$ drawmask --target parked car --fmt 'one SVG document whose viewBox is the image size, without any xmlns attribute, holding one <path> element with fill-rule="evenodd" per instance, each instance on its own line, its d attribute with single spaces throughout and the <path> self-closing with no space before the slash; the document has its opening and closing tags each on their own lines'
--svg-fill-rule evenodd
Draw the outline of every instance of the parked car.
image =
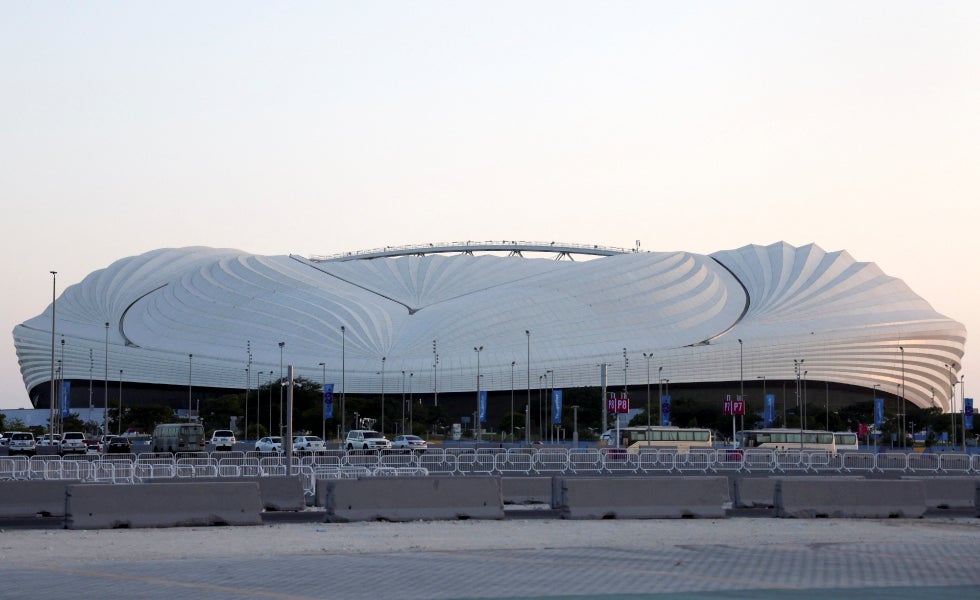
<svg viewBox="0 0 980 600">
<path fill-rule="evenodd" d="M 16 432 L 11 431 L 7 431 L 0 434 L 0 447 L 7 447 L 9 443 L 11 435 Z"/>
<path fill-rule="evenodd" d="M 130 441 L 128 438 L 121 436 L 112 436 L 109 440 L 105 450 L 108 453 L 130 453 L 132 449 Z"/>
<path fill-rule="evenodd" d="M 392 449 L 397 450 L 401 450 L 407 452 L 423 452 L 427 450 L 427 441 L 418 436 L 412 435 L 397 435 L 392 444 Z"/>
<path fill-rule="evenodd" d="M 100 439 L 86 439 L 87 452 L 101 454 L 103 450 L 103 445 Z"/>
<path fill-rule="evenodd" d="M 236 438 L 234 434 L 231 430 L 224 429 L 220 430 L 215 430 L 212 435 L 210 442 L 216 451 L 231 451 L 236 442 Z"/>
<path fill-rule="evenodd" d="M 13 432 L 8 443 L 8 451 L 9 455 L 22 454 L 32 456 L 36 454 L 36 443 L 33 434 L 29 432 Z"/>
<path fill-rule="evenodd" d="M 36 442 L 36 446 L 47 446 L 60 447 L 61 443 L 61 438 L 60 434 L 43 434 Z"/>
<path fill-rule="evenodd" d="M 83 454 L 87 452 L 87 447 L 85 435 L 83 432 L 66 432 L 63 436 L 61 443 L 61 448 L 60 453 L 63 455 L 69 453 Z"/>
<path fill-rule="evenodd" d="M 380 433 L 373 430 L 352 430 L 348 432 L 345 443 L 345 447 L 349 450 L 357 449 L 361 449 L 365 450 L 372 449 L 376 450 L 381 449 L 389 449 L 392 443 Z"/>
<path fill-rule="evenodd" d="M 282 452 L 282 437 L 276 436 L 270 436 L 268 437 L 264 437 L 257 441 L 255 447 L 255 451 L 260 452 Z"/>
<path fill-rule="evenodd" d="M 304 453 L 321 452 L 326 450 L 326 444 L 319 436 L 294 436 L 293 441 L 293 452 L 298 453 Z"/>
</svg>

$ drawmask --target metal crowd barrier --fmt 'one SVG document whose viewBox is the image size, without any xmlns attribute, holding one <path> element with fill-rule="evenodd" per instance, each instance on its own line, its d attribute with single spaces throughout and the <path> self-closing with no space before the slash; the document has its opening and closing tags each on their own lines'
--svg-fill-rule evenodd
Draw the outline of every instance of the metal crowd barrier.
<svg viewBox="0 0 980 600">
<path fill-rule="evenodd" d="M 409 453 L 335 450 L 294 457 L 292 465 L 287 465 L 284 454 L 250 452 L 121 454 L 58 457 L 54 455 L 0 457 L 0 480 L 60 480 L 89 482 L 128 483 L 155 479 L 283 476 L 289 472 L 303 475 L 310 491 L 315 479 L 380 476 L 437 475 L 441 476 L 626 474 L 642 475 L 729 473 L 918 474 L 980 474 L 980 455 L 850 451 L 834 454 L 824 451 L 773 451 L 762 449 L 694 449 L 687 451 L 644 448 L 636 454 L 617 448 L 495 448 L 459 449 L 433 448 L 423 453 Z"/>
</svg>

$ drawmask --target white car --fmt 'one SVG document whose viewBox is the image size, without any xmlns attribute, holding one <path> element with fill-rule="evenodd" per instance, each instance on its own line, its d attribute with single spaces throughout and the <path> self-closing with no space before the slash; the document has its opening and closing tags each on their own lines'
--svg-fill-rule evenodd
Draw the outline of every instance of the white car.
<svg viewBox="0 0 980 600">
<path fill-rule="evenodd" d="M 373 430 L 352 430 L 348 432 L 345 443 L 345 447 L 349 450 L 370 450 L 387 449 L 391 448 L 391 442 L 380 433 Z"/>
<path fill-rule="evenodd" d="M 392 444 L 392 449 L 413 452 L 423 452 L 427 450 L 427 441 L 418 436 L 412 435 L 401 435 L 396 436 Z"/>
<path fill-rule="evenodd" d="M 304 453 L 321 452 L 326 450 L 326 444 L 319 436 L 294 436 L 293 441 L 293 452 L 298 453 Z"/>
<path fill-rule="evenodd" d="M 32 456 L 36 454 L 36 446 L 35 439 L 32 433 L 28 432 L 13 432 L 8 442 L 8 451 L 9 455 L 23 454 Z"/>
<path fill-rule="evenodd" d="M 236 442 L 236 438 L 234 434 L 231 430 L 215 430 L 212 435 L 210 442 L 216 451 L 223 451 L 221 450 L 231 451 Z"/>
<path fill-rule="evenodd" d="M 282 452 L 282 437 L 276 436 L 270 436 L 268 437 L 264 437 L 257 441 L 255 447 L 255 451 L 260 452 Z"/>
<path fill-rule="evenodd" d="M 36 446 L 52 446 L 57 448 L 61 446 L 61 438 L 60 434 L 43 434 L 36 442 Z"/>
<path fill-rule="evenodd" d="M 61 454 L 73 453 L 82 454 L 87 453 L 88 449 L 85 434 L 82 432 L 66 432 L 63 436 L 61 443 Z"/>
</svg>

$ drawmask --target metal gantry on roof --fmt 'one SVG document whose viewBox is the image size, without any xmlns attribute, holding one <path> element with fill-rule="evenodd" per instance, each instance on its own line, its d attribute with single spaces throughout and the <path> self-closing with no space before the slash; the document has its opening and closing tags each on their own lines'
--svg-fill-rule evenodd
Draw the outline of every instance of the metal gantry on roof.
<svg viewBox="0 0 980 600">
<path fill-rule="evenodd" d="M 461 241 L 393 246 L 328 255 L 315 255 L 308 258 L 313 262 L 339 262 L 403 256 L 422 256 L 434 254 L 469 254 L 489 252 L 505 252 L 512 256 L 523 256 L 524 252 L 554 254 L 556 260 L 567 259 L 574 260 L 574 255 L 597 256 L 608 256 L 638 252 L 639 246 L 631 249 L 607 246 L 534 241 Z"/>
</svg>

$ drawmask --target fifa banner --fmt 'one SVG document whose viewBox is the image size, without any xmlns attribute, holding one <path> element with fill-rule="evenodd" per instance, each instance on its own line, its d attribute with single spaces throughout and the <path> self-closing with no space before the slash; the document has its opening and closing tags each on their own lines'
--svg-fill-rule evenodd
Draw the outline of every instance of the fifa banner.
<svg viewBox="0 0 980 600">
<path fill-rule="evenodd" d="M 964 428 L 967 430 L 973 430 L 973 398 L 964 398 Z"/>
<path fill-rule="evenodd" d="M 484 424 L 487 420 L 487 390 L 481 390 L 479 394 L 479 422 Z"/>
<path fill-rule="evenodd" d="M 766 428 L 770 428 L 775 421 L 775 398 L 774 394 L 766 394 L 764 401 L 764 422 Z"/>
<path fill-rule="evenodd" d="M 61 380 L 61 397 L 62 417 L 66 418 L 70 416 L 70 381 L 66 380 Z"/>
<path fill-rule="evenodd" d="M 323 419 L 333 419 L 333 395 L 334 383 L 324 385 L 323 396 Z"/>
<path fill-rule="evenodd" d="M 671 413 L 670 409 L 671 405 L 671 396 L 667 395 L 663 395 L 661 399 L 661 426 L 669 426 L 671 421 Z"/>
<path fill-rule="evenodd" d="M 880 431 L 883 424 L 884 418 L 884 398 L 875 398 L 874 403 L 874 417 L 875 429 Z"/>
<path fill-rule="evenodd" d="M 552 424 L 561 424 L 562 404 L 562 390 L 553 390 L 552 397 Z"/>
</svg>

